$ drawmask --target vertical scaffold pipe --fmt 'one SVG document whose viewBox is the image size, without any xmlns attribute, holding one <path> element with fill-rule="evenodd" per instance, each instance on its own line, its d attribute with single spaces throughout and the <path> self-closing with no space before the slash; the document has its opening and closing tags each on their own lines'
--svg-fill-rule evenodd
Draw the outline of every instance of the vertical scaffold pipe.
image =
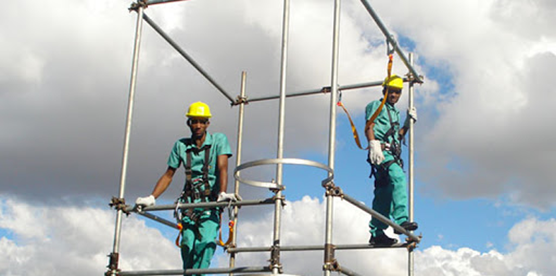
<svg viewBox="0 0 556 276">
<path fill-rule="evenodd" d="M 340 10 L 341 0 L 335 0 L 334 5 L 333 41 L 332 56 L 331 81 L 330 115 L 329 136 L 329 153 L 328 165 L 333 171 L 335 160 L 336 121 L 336 106 L 338 94 L 338 64 L 339 46 Z M 326 210 L 325 243 L 325 249 L 332 250 L 332 234 L 333 226 L 332 228 L 333 216 L 333 196 L 329 193 L 326 197 Z M 325 262 L 324 276 L 329 276 L 331 272 L 331 266 L 330 262 L 332 262 L 333 254 L 325 250 L 324 254 Z"/>
<path fill-rule="evenodd" d="M 143 12 L 144 8 L 142 5 L 138 5 L 136 10 L 137 16 L 136 30 L 133 55 L 131 75 L 127 114 L 124 141 L 122 162 L 120 182 L 119 197 L 120 199 L 124 199 L 128 160 L 129 145 L 133 111 L 135 91 L 139 57 L 140 45 L 142 33 Z M 119 259 L 119 252 L 123 209 L 118 209 L 116 218 L 115 227 L 114 243 L 113 246 L 112 256 L 116 263 L 115 268 L 109 267 L 112 271 L 112 275 L 116 275 L 117 263 Z M 108 265 L 112 267 L 112 264 Z"/>
<path fill-rule="evenodd" d="M 244 103 L 245 95 L 246 72 L 243 70 L 241 78 L 241 84 L 239 100 L 240 100 L 239 108 L 238 129 L 237 143 L 236 154 L 236 168 L 241 164 L 242 144 L 243 130 L 244 112 L 245 102 Z M 233 227 L 232 240 L 231 244 L 236 246 L 237 242 L 237 228 L 238 206 L 234 206 L 233 212 L 234 216 L 233 220 L 234 224 Z M 236 177 L 234 184 L 234 193 L 239 196 L 239 186 L 240 182 Z M 230 256 L 230 261 L 229 263 L 231 269 L 235 267 L 235 253 L 231 253 Z M 233 272 L 228 275 L 233 276 Z M 238 171 L 238 176 L 240 173 Z"/>
<path fill-rule="evenodd" d="M 277 158 L 279 159 L 283 158 L 284 142 L 285 109 L 286 91 L 287 62 L 288 52 L 289 22 L 289 16 L 290 0 L 284 0 L 283 11 L 282 41 L 281 50 L 280 90 L 279 111 L 278 133 L 277 154 Z M 278 190 L 276 193 L 274 229 L 273 238 L 273 246 L 275 251 L 271 253 L 271 262 L 275 264 L 272 266 L 272 274 L 278 274 L 281 270 L 279 245 L 280 247 L 280 229 L 282 200 L 282 191 Z M 276 180 L 278 184 L 283 185 L 283 164 L 277 164 L 276 175 Z"/>
<path fill-rule="evenodd" d="M 409 154 L 408 158 L 409 164 L 408 168 L 409 190 L 409 200 L 408 204 L 409 214 L 409 221 L 414 221 L 414 122 L 415 121 L 411 120 L 409 126 L 409 139 L 408 150 Z M 408 255 L 408 276 L 414 276 L 414 257 L 413 250 L 409 250 Z M 414 107 L 414 83 L 415 82 L 411 81 L 409 87 L 409 108 Z M 409 61 L 412 67 L 413 65 L 413 53 L 409 53 Z"/>
</svg>

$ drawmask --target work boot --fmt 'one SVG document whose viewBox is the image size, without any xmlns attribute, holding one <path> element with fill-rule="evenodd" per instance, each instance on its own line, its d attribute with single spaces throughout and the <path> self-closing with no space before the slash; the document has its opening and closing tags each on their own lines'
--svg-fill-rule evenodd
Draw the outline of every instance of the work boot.
<svg viewBox="0 0 556 276">
<path fill-rule="evenodd" d="M 387 246 L 391 246 L 397 243 L 398 241 L 397 239 L 391 238 L 390 238 L 384 234 L 382 234 L 375 237 L 376 236 L 371 236 L 370 241 L 369 239 L 369 244 L 373 246 L 379 246 L 377 247 L 383 246 L 383 247 Z"/>
<path fill-rule="evenodd" d="M 401 227 L 409 231 L 413 231 L 417 229 L 418 228 L 418 224 L 415 222 L 404 221 L 404 222 L 400 224 Z M 402 234 L 402 233 L 395 229 L 394 228 L 394 233 L 397 234 Z"/>
</svg>

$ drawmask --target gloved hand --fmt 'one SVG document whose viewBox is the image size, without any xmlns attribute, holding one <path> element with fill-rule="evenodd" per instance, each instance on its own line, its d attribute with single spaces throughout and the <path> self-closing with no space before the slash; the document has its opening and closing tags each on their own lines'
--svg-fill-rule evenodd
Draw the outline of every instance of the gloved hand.
<svg viewBox="0 0 556 276">
<path fill-rule="evenodd" d="M 230 193 L 221 192 L 218 196 L 217 201 L 217 202 L 226 201 L 236 201 L 238 200 L 235 195 L 236 194 Z"/>
<path fill-rule="evenodd" d="M 410 120 L 411 117 L 414 121 L 415 124 L 417 121 L 417 112 L 416 107 L 409 107 L 407 111 L 407 115 L 405 120 L 404 125 L 405 128 L 409 128 Z"/>
<path fill-rule="evenodd" d="M 152 195 L 145 197 L 138 197 L 136 200 L 136 205 L 139 205 L 147 207 L 155 205 L 156 201 L 155 197 Z"/>
<path fill-rule="evenodd" d="M 382 152 L 380 140 L 370 140 L 369 143 L 370 148 L 369 153 L 369 158 L 372 164 L 377 165 L 378 165 L 383 162 L 385 158 Z"/>
</svg>

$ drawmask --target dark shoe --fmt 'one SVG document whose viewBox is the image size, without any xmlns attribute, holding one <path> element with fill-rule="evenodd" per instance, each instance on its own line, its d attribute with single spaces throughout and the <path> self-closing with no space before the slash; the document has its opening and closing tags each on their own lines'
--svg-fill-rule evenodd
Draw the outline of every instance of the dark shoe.
<svg viewBox="0 0 556 276">
<path fill-rule="evenodd" d="M 377 236 L 371 236 L 370 241 L 369 239 L 369 244 L 375 246 L 391 246 L 397 243 L 398 241 L 397 239 L 391 238 L 390 238 L 384 234 Z"/>
<path fill-rule="evenodd" d="M 406 221 L 402 223 L 401 222 L 400 226 L 405 229 L 409 231 L 413 231 L 417 229 L 418 228 L 418 224 L 416 222 L 412 222 Z M 395 229 L 394 228 L 394 233 L 397 234 L 402 234 L 402 233 Z"/>
</svg>

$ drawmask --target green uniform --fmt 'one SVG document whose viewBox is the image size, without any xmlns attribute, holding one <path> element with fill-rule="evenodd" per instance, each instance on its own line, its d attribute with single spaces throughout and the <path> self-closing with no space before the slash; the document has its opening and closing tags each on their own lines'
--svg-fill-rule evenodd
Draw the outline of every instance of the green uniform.
<svg viewBox="0 0 556 276">
<path fill-rule="evenodd" d="M 182 234 L 181 251 L 184 270 L 192 269 L 208 268 L 216 248 L 216 240 L 220 226 L 220 214 L 217 208 L 205 210 L 199 208 L 194 210 L 190 216 L 184 216 L 182 220 L 183 229 Z M 211 190 L 212 200 L 215 200 L 220 190 L 218 183 L 217 164 L 218 155 L 227 155 L 228 157 L 232 155 L 230 146 L 226 136 L 221 133 L 217 133 L 211 134 L 207 132 L 205 140 L 201 148 L 197 148 L 190 138 L 184 138 L 177 141 L 174 145 L 167 162 L 168 166 L 176 169 L 182 164 L 187 165 L 187 150 L 191 156 L 191 176 L 193 184 L 203 183 L 203 169 L 205 161 L 205 156 L 206 146 L 210 146 L 209 150 L 208 165 L 208 182 Z M 193 202 L 209 201 L 209 198 L 196 197 L 182 198 L 182 200 Z M 199 185 L 197 193 L 201 193 L 205 190 L 205 185 Z"/>
<path fill-rule="evenodd" d="M 379 166 L 375 166 L 375 184 L 373 204 L 373 209 L 388 218 L 392 217 L 393 221 L 398 224 L 408 220 L 407 205 L 407 188 L 406 177 L 401 165 L 401 159 L 392 152 L 393 146 L 391 150 L 383 150 L 385 159 Z M 386 103 L 383 108 L 375 120 L 374 132 L 375 138 L 383 143 L 387 143 L 400 145 L 399 137 L 400 121 L 400 112 L 392 104 Z M 369 223 L 370 231 L 373 236 L 380 236 L 388 226 L 377 219 L 373 218 Z M 381 100 L 369 103 L 366 108 L 366 119 L 368 121 L 381 104 Z M 394 135 L 388 135 L 388 132 L 391 128 L 393 124 Z"/>
</svg>

